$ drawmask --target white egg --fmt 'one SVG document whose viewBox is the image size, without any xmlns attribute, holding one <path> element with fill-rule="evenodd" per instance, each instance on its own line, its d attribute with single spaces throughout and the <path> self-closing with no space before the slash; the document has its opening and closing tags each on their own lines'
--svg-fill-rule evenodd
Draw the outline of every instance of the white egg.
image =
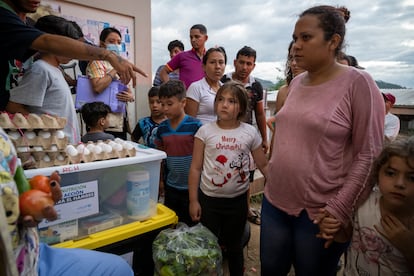
<svg viewBox="0 0 414 276">
<path fill-rule="evenodd" d="M 56 160 L 63 161 L 64 161 L 65 157 L 61 154 L 58 154 L 56 158 L 58 159 Z"/>
<path fill-rule="evenodd" d="M 75 156 L 79 153 L 78 152 L 74 146 L 72 145 L 68 145 L 66 148 L 66 153 L 70 155 L 71 156 Z"/>
<path fill-rule="evenodd" d="M 98 140 L 97 144 L 95 145 L 102 147 L 104 147 L 106 145 L 103 141 L 102 143 L 102 140 Z"/>
<path fill-rule="evenodd" d="M 93 151 L 95 154 L 99 154 L 102 153 L 102 148 L 101 147 L 97 145 L 97 146 L 94 147 Z"/>
<path fill-rule="evenodd" d="M 115 142 L 120 143 L 124 142 L 124 140 L 120 138 L 119 139 L 118 137 L 114 139 Z"/>
<path fill-rule="evenodd" d="M 58 151 L 58 147 L 56 145 L 52 145 L 50 148 L 50 151 Z"/>
<path fill-rule="evenodd" d="M 45 131 L 41 130 L 42 131 L 39 131 L 38 135 L 41 137 L 46 139 L 51 137 L 51 133 L 49 131 Z"/>
<path fill-rule="evenodd" d="M 43 151 L 43 147 L 39 146 L 35 146 L 33 147 L 34 151 L 39 152 Z"/>
<path fill-rule="evenodd" d="M 9 136 L 11 140 L 16 140 L 20 138 L 21 137 L 19 132 L 15 131 L 10 131 L 9 133 L 8 131 L 8 136 Z"/>
<path fill-rule="evenodd" d="M 108 146 L 109 145 L 113 147 L 115 146 L 113 145 L 117 145 L 117 143 L 112 140 L 108 142 Z"/>
<path fill-rule="evenodd" d="M 128 150 L 130 150 L 134 148 L 134 146 L 133 145 L 129 143 L 126 143 L 123 145 L 125 149 L 126 148 Z"/>
<path fill-rule="evenodd" d="M 63 139 L 65 137 L 65 133 L 61 130 L 57 130 L 55 133 L 55 136 L 59 139 Z"/>
<path fill-rule="evenodd" d="M 30 139 L 34 139 L 36 137 L 36 133 L 32 131 L 26 131 L 24 134 L 26 138 L 30 140 Z"/>
<path fill-rule="evenodd" d="M 26 146 L 19 146 L 21 147 L 17 147 L 17 152 L 29 152 L 30 151 L 30 147 Z"/>
<path fill-rule="evenodd" d="M 44 154 L 43 161 L 48 162 L 52 161 L 51 160 L 50 157 L 46 154 L 45 156 Z"/>
<path fill-rule="evenodd" d="M 116 144 L 114 146 L 113 144 L 113 149 L 117 151 L 122 151 L 123 147 L 121 144 L 114 143 Z"/>
<path fill-rule="evenodd" d="M 85 149 L 85 145 L 84 144 L 80 144 L 75 148 L 79 151 L 77 152 L 81 152 Z"/>
<path fill-rule="evenodd" d="M 90 150 L 88 148 L 84 148 L 83 153 L 82 151 L 83 155 L 89 155 L 90 154 Z"/>
<path fill-rule="evenodd" d="M 107 144 L 103 144 L 102 147 L 103 151 L 107 153 L 113 152 L 111 151 L 113 150 L 111 146 Z"/>
<path fill-rule="evenodd" d="M 88 150 L 93 152 L 93 150 L 95 147 L 96 146 L 92 143 L 88 144 L 86 147 Z"/>
</svg>

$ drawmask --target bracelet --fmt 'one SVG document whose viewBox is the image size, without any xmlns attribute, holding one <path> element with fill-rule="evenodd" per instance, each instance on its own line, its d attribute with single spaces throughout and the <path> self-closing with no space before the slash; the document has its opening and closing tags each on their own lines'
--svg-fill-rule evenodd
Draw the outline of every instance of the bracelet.
<svg viewBox="0 0 414 276">
<path fill-rule="evenodd" d="M 113 80 L 112 81 L 116 80 L 116 77 L 111 75 L 112 74 L 107 73 L 106 75 L 111 76 L 109 77 Z"/>
</svg>

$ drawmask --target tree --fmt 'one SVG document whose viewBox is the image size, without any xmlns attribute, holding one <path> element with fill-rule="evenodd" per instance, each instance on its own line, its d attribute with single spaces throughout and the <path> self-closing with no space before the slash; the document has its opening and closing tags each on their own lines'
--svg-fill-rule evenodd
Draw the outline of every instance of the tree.
<svg viewBox="0 0 414 276">
<path fill-rule="evenodd" d="M 282 86 L 286 84 L 286 83 L 285 79 L 281 78 L 282 77 L 277 77 L 277 81 L 276 84 L 270 87 L 269 90 L 277 90 Z"/>
</svg>

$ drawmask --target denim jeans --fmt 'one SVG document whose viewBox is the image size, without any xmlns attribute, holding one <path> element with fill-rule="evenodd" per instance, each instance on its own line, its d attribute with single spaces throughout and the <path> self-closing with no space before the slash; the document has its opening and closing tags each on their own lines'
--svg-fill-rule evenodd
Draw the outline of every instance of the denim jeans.
<svg viewBox="0 0 414 276">
<path fill-rule="evenodd" d="M 287 275 L 292 265 L 294 266 L 296 276 L 307 275 L 316 275 L 320 276 L 329 275 L 336 275 L 337 264 L 341 256 L 350 243 L 339 243 L 333 242 L 328 249 L 324 248 L 325 240 L 317 238 L 316 235 L 319 231 L 319 227 L 312 222 L 304 209 L 298 217 L 289 215 L 269 203 L 264 195 L 262 205 L 260 243 L 261 272 L 263 276 L 272 275 Z"/>
</svg>

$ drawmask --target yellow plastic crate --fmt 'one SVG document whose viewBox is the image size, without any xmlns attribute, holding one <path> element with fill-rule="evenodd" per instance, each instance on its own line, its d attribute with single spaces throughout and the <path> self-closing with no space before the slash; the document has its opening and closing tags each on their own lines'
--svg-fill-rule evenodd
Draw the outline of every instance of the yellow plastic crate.
<svg viewBox="0 0 414 276">
<path fill-rule="evenodd" d="M 54 247 L 65 248 L 73 248 L 94 249 L 116 243 L 126 239 L 130 238 L 171 225 L 175 225 L 178 221 L 178 218 L 175 212 L 161 204 L 157 204 L 157 214 L 149 219 L 144 221 L 138 221 L 123 225 L 86 236 L 80 239 L 67 241 L 53 245 Z"/>
</svg>

